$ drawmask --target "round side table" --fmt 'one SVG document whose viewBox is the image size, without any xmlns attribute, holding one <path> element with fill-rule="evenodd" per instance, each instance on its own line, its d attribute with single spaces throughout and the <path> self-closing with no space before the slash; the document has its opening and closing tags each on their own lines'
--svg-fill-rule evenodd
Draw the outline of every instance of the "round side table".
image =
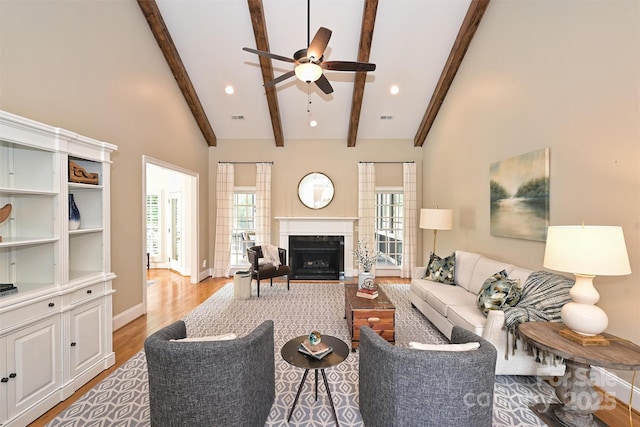
<svg viewBox="0 0 640 427">
<path fill-rule="evenodd" d="M 535 347 L 552 353 L 565 359 L 566 369 L 565 374 L 556 387 L 556 394 L 563 405 L 534 405 L 532 408 L 537 415 L 550 425 L 557 425 L 573 427 L 592 427 L 605 425 L 592 414 L 599 408 L 601 400 L 599 393 L 593 388 L 590 377 L 591 365 L 620 370 L 640 370 L 640 346 L 628 341 L 609 334 L 603 334 L 606 339 L 610 340 L 610 346 L 584 346 L 560 335 L 560 330 L 566 328 L 565 324 L 554 322 L 527 322 L 519 325 L 519 333 Z"/>
<path fill-rule="evenodd" d="M 298 351 L 299 345 L 309 336 L 305 335 L 291 339 L 281 348 L 281 354 L 284 360 L 290 364 L 299 368 L 305 369 L 302 379 L 299 385 L 293 405 L 288 415 L 287 420 L 289 422 L 298 400 L 303 386 L 310 370 L 314 370 L 315 376 L 315 398 L 317 402 L 318 388 L 318 370 L 320 370 L 336 424 L 339 425 L 328 382 L 325 373 L 325 369 L 338 365 L 348 357 L 349 353 L 349 348 L 347 344 L 338 338 L 328 335 L 322 335 L 322 342 L 333 348 L 333 351 L 325 356 L 321 359 L 314 358 Z"/>
</svg>

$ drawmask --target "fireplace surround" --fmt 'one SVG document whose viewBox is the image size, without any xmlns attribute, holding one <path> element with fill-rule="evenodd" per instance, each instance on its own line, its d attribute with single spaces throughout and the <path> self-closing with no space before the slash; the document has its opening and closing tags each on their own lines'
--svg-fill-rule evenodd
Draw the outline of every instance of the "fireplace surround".
<svg viewBox="0 0 640 427">
<path fill-rule="evenodd" d="M 276 217 L 275 219 L 279 222 L 280 226 L 279 234 L 280 238 L 279 246 L 287 250 L 288 256 L 291 256 L 289 241 L 290 236 L 338 236 L 343 238 L 344 243 L 342 253 L 342 263 L 344 275 L 348 277 L 356 276 L 357 272 L 354 268 L 352 255 L 354 235 L 354 223 L 357 217 Z"/>
</svg>

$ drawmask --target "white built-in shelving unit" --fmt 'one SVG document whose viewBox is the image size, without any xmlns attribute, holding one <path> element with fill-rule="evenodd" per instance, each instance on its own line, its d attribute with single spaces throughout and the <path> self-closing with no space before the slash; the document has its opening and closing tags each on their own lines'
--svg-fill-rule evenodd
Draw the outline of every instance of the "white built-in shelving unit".
<svg viewBox="0 0 640 427">
<path fill-rule="evenodd" d="M 18 292 L 0 295 L 0 426 L 24 426 L 70 395 L 82 385 L 115 362 L 112 346 L 112 281 L 116 276 L 111 270 L 110 247 L 110 156 L 116 146 L 5 112 L 0 111 L 0 208 L 11 203 L 12 209 L 9 218 L 0 225 L 0 283 L 10 283 L 17 287 Z M 97 185 L 69 182 L 69 160 L 99 177 Z M 73 195 L 81 216 L 80 229 L 69 230 L 69 193 Z"/>
</svg>

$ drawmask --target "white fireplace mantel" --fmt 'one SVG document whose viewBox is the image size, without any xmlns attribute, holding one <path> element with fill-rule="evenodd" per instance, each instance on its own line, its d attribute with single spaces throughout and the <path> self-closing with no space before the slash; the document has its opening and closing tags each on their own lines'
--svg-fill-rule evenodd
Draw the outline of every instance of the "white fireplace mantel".
<svg viewBox="0 0 640 427">
<path fill-rule="evenodd" d="M 359 218 L 355 217 L 276 217 L 280 224 L 280 241 L 279 246 L 289 251 L 289 236 L 307 236 L 311 235 L 324 236 L 344 236 L 344 267 L 346 276 L 354 276 L 358 272 L 354 270 L 352 253 L 353 249 L 354 227 L 354 222 Z"/>
</svg>

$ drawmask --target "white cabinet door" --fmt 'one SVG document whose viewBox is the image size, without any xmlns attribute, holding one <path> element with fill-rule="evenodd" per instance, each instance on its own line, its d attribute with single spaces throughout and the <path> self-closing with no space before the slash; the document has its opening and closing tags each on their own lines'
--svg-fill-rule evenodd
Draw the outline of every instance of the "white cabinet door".
<svg viewBox="0 0 640 427">
<path fill-rule="evenodd" d="M 6 336 L 7 374 L 8 379 L 7 386 L 8 417 L 10 418 L 25 410 L 55 391 L 61 385 L 62 365 L 62 360 L 60 352 L 60 316 L 56 315 L 31 325 Z"/>
<path fill-rule="evenodd" d="M 103 356 L 105 352 L 104 339 L 104 299 L 100 299 L 95 301 L 85 304 L 75 309 L 71 312 L 71 332 L 70 336 L 71 340 L 70 346 L 71 372 L 71 376 L 75 378 L 84 373 L 98 362 Z M 101 367 L 97 372 L 89 376 L 91 377 L 95 375 L 103 369 Z"/>
<path fill-rule="evenodd" d="M 4 425 L 7 418 L 7 391 L 9 378 L 8 373 L 6 369 L 6 338 L 0 338 L 0 406 L 0 426 Z"/>
</svg>

